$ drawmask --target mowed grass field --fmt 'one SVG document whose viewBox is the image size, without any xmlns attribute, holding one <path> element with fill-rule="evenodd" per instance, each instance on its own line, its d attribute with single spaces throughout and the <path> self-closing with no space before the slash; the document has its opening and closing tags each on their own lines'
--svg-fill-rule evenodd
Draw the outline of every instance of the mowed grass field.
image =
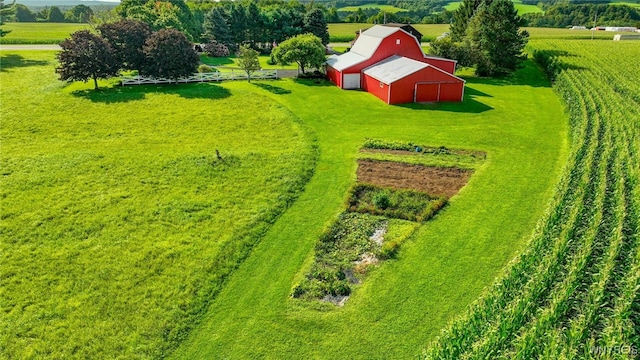
<svg viewBox="0 0 640 360">
<path fill-rule="evenodd" d="M 175 358 L 319 357 L 342 358 L 412 357 L 452 318 L 474 300 L 523 246 L 535 223 L 544 210 L 567 154 L 567 126 L 562 106 L 539 70 L 530 63 L 513 78 L 502 80 L 468 78 L 464 104 L 389 106 L 365 92 L 343 91 L 327 83 L 294 80 L 124 88 L 103 83 L 104 91 L 89 91 L 90 84 L 65 85 L 55 80 L 53 52 L 3 52 L 2 84 L 15 90 L 2 93 L 2 237 L 2 348 L 12 358 L 97 358 L 101 357 L 156 358 L 172 353 Z M 403 246 L 398 257 L 375 270 L 342 309 L 311 305 L 290 298 L 291 289 L 310 264 L 316 239 L 342 210 L 348 188 L 354 183 L 357 153 L 366 137 L 486 151 L 488 159 L 462 191 L 439 216 L 419 228 Z M 314 174 L 297 201 L 278 217 L 298 194 L 313 167 Z M 320 152 L 314 166 L 315 142 Z M 217 148 L 225 161 L 215 158 Z"/>
<path fill-rule="evenodd" d="M 314 139 L 291 111 L 249 86 L 232 88 L 213 84 L 187 86 L 113 87 L 96 93 L 90 84 L 77 83 L 67 86 L 55 78 L 53 52 L 2 52 L 2 85 L 0 183 L 2 265 L 0 269 L 0 344 L 2 358 L 160 358 L 182 340 L 202 315 L 226 279 L 275 220 L 299 194 L 312 172 L 315 156 Z"/>
<path fill-rule="evenodd" d="M 180 359 L 235 358 L 411 358 L 417 356 L 428 341 L 436 336 L 442 327 L 470 304 L 524 245 L 550 198 L 567 154 L 567 122 L 560 102 L 539 70 L 530 63 L 514 77 L 506 80 L 468 78 L 465 103 L 459 104 L 388 106 L 367 93 L 341 90 L 330 85 L 288 81 L 275 84 L 283 90 L 264 93 L 293 111 L 316 132 L 321 153 L 315 173 L 301 197 L 272 228 L 214 302 L 200 326 L 171 358 Z M 376 269 L 354 293 L 343 308 L 311 304 L 290 298 L 291 291 L 310 266 L 316 239 L 343 208 L 348 188 L 354 183 L 358 150 L 366 137 L 417 142 L 421 144 L 488 151 L 487 160 L 457 197 L 434 219 L 421 226 L 403 246 L 397 258 Z M 249 85 L 234 83 L 224 85 L 235 88 Z"/>
<path fill-rule="evenodd" d="M 3 24 L 3 30 L 12 32 L 0 38 L 0 44 L 59 44 L 72 33 L 79 30 L 91 30 L 91 27 L 87 24 L 53 23 L 14 23 Z"/>
</svg>

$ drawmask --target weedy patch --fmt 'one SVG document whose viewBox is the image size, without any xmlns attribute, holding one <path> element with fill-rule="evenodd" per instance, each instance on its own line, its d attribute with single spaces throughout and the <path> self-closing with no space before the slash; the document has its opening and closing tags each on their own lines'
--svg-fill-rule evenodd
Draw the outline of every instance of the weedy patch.
<svg viewBox="0 0 640 360">
<path fill-rule="evenodd" d="M 432 196 L 428 194 L 411 190 L 400 190 L 389 188 L 384 188 L 368 184 L 358 184 L 351 188 L 348 204 L 348 210 L 352 212 L 367 213 L 377 215 L 381 215 L 390 218 L 402 219 L 419 222 L 426 221 L 431 217 L 447 203 L 447 198 L 443 196 Z"/>
<path fill-rule="evenodd" d="M 303 281 L 294 288 L 292 294 L 293 298 L 314 299 L 324 299 L 340 305 L 344 304 L 345 297 L 351 294 L 351 285 L 359 283 L 366 270 L 368 265 L 376 262 L 364 260 L 375 258 L 381 249 L 381 244 L 373 235 L 380 229 L 386 229 L 386 218 L 364 214 L 343 212 L 328 230 L 321 236 L 316 245 L 314 263 Z"/>
</svg>

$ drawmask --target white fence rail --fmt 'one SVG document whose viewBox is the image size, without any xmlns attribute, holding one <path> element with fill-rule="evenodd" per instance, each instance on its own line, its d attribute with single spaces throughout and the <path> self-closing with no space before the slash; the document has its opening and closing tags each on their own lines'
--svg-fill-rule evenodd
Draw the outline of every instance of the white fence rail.
<svg viewBox="0 0 640 360">
<path fill-rule="evenodd" d="M 180 83 L 205 82 L 212 82 L 230 80 L 247 80 L 246 72 L 212 72 L 210 73 L 198 73 L 188 77 L 181 78 L 177 80 L 162 78 L 156 78 L 140 76 L 121 76 L 121 86 L 132 85 L 155 84 Z M 251 74 L 251 79 L 255 80 L 276 79 L 278 78 L 277 70 L 260 70 Z"/>
</svg>

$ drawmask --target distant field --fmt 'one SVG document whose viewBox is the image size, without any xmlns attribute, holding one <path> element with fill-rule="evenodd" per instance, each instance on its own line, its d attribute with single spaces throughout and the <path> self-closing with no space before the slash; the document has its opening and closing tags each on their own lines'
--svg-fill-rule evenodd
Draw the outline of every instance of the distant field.
<svg viewBox="0 0 640 360">
<path fill-rule="evenodd" d="M 592 36 L 592 32 L 588 30 L 577 30 L 553 28 L 537 28 L 527 27 L 526 30 L 530 33 L 531 38 L 542 39 L 590 39 Z M 372 24 L 339 23 L 341 24 L 329 24 L 329 31 L 331 38 L 331 42 L 347 42 L 353 40 L 358 30 L 365 30 L 373 26 Z M 450 29 L 448 24 L 413 24 L 414 27 L 423 34 L 423 42 L 429 42 Z M 593 38 L 604 39 L 612 39 L 616 32 L 611 32 L 598 31 L 593 33 Z"/>
<path fill-rule="evenodd" d="M 361 9 L 370 8 L 374 8 L 379 9 L 382 11 L 393 13 L 399 12 L 401 11 L 405 11 L 404 9 L 396 7 L 392 5 L 382 5 L 373 3 L 371 4 L 366 4 L 358 6 L 350 6 L 339 8 L 338 11 L 357 11 L 360 7 Z"/>
<path fill-rule="evenodd" d="M 538 7 L 534 5 L 530 5 L 522 4 L 521 0 L 513 0 L 514 4 L 520 15 L 528 13 L 532 13 L 543 12 L 543 10 Z M 454 11 L 459 7 L 462 2 L 460 1 L 454 1 L 445 6 L 445 10 Z"/>
<path fill-rule="evenodd" d="M 619 1 L 618 1 L 612 1 L 611 3 L 615 5 L 625 5 L 630 6 L 636 8 L 640 8 L 640 2 Z"/>
<path fill-rule="evenodd" d="M 0 39 L 0 44 L 58 44 L 70 36 L 70 34 L 76 31 L 86 29 L 92 29 L 86 24 L 51 23 L 6 23 L 3 27 L 6 31 L 13 31 Z"/>
<path fill-rule="evenodd" d="M 619 34 L 618 32 L 613 32 L 597 31 L 593 32 L 589 30 L 577 30 L 554 28 L 545 28 L 527 27 L 526 29 L 530 34 L 532 39 L 591 39 L 592 35 L 596 39 L 613 39 L 614 35 Z"/>
<path fill-rule="evenodd" d="M 331 42 L 346 42 L 354 39 L 357 31 L 361 30 L 365 30 L 375 25 L 374 24 L 360 23 L 340 23 L 338 24 L 329 24 L 329 31 L 331 38 Z M 448 31 L 450 25 L 446 24 L 413 24 L 414 27 L 423 34 L 423 41 L 426 42 L 433 40 L 444 32 Z"/>
</svg>

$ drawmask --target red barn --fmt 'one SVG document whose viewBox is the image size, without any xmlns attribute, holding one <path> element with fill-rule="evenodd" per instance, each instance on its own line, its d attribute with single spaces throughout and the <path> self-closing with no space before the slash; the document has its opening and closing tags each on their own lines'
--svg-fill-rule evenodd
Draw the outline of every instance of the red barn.
<svg viewBox="0 0 640 360">
<path fill-rule="evenodd" d="M 411 34 L 399 27 L 387 27 L 378 25 L 367 30 L 360 35 L 349 52 L 338 56 L 332 56 L 328 59 L 326 69 L 328 78 L 341 89 L 365 89 L 390 104 L 409 102 L 444 101 L 462 101 L 464 85 L 464 81 L 454 75 L 456 61 L 437 57 L 428 56 L 424 54 L 417 39 Z M 401 66 L 398 70 L 394 71 L 394 66 Z"/>
</svg>

